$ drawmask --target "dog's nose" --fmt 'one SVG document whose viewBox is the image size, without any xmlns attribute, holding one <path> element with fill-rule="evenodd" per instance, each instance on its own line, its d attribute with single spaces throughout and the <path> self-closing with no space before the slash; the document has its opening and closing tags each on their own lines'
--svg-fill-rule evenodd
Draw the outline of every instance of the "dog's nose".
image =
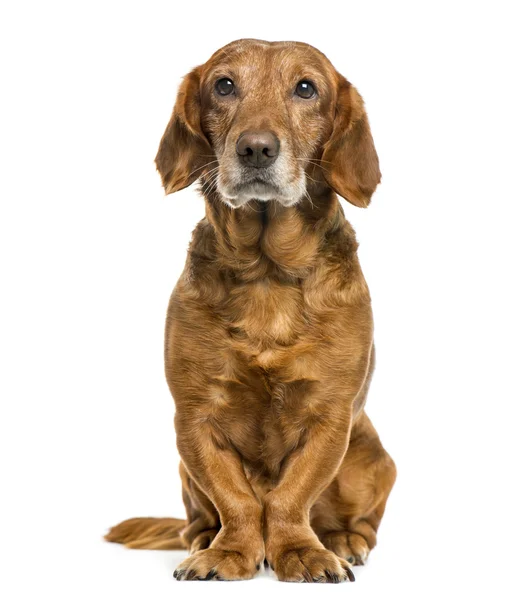
<svg viewBox="0 0 527 600">
<path fill-rule="evenodd" d="M 236 144 L 236 150 L 239 157 L 242 162 L 254 167 L 260 168 L 269 166 L 275 161 L 279 151 L 280 144 L 276 135 L 271 132 L 263 131 L 257 132 L 245 132 L 240 135 Z"/>
</svg>

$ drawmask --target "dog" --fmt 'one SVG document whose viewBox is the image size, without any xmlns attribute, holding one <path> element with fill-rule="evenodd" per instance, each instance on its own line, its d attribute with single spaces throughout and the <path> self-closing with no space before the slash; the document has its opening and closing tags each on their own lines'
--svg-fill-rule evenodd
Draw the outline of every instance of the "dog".
<svg viewBox="0 0 527 600">
<path fill-rule="evenodd" d="M 380 180 L 379 163 L 362 97 L 320 51 L 304 43 L 242 39 L 226 45 L 184 78 L 155 160 L 166 194 L 180 191 L 199 179 L 207 213 L 194 230 L 185 267 L 171 297 L 166 318 L 165 355 L 166 377 L 176 405 L 175 424 L 186 519 L 132 518 L 112 528 L 105 539 L 134 548 L 189 549 L 190 553 L 173 574 L 183 580 L 249 580 L 266 562 L 281 581 L 338 582 L 355 579 L 349 565 L 362 565 L 376 542 L 377 532 L 397 471 L 363 408 L 374 368 L 373 323 L 369 291 L 358 261 L 356 235 L 344 215 L 336 194 L 358 207 L 366 207 Z"/>
</svg>

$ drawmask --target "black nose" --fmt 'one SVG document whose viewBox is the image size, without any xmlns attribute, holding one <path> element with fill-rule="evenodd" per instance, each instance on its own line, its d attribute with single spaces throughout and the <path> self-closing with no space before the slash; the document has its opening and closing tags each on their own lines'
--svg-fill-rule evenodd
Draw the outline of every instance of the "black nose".
<svg viewBox="0 0 527 600">
<path fill-rule="evenodd" d="M 240 135 L 236 144 L 236 150 L 241 161 L 246 164 L 257 168 L 268 167 L 275 161 L 279 151 L 280 144 L 278 138 L 272 132 L 262 131 L 257 132 L 245 132 Z"/>
</svg>

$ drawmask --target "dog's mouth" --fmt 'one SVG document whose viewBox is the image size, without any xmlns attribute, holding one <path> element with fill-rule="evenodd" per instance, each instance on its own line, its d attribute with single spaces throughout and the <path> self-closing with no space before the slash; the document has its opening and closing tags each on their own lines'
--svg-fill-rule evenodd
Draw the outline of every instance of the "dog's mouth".
<svg viewBox="0 0 527 600">
<path fill-rule="evenodd" d="M 264 178 L 253 178 L 239 183 L 233 186 L 233 191 L 236 196 L 243 195 L 257 194 L 259 196 L 251 199 L 256 199 L 267 200 L 280 195 L 280 188 L 276 183 L 262 179 Z"/>
<path fill-rule="evenodd" d="M 287 206 L 294 203 L 296 200 L 292 198 L 288 198 L 285 191 L 276 184 L 258 179 L 254 179 L 249 181 L 236 184 L 230 189 L 228 193 L 224 194 L 224 198 L 237 207 L 242 205 L 252 200 L 256 200 L 266 202 L 275 200 Z"/>
<path fill-rule="evenodd" d="M 218 189 L 223 200 L 232 207 L 236 208 L 241 206 L 252 200 L 256 200 L 264 202 L 276 201 L 285 206 L 290 206 L 299 201 L 305 189 L 305 184 L 301 178 L 296 181 L 291 181 L 284 184 L 276 181 L 276 177 L 269 173 L 263 173 L 259 168 L 259 173 L 243 172 L 233 179 L 220 177 L 218 181 Z"/>
</svg>

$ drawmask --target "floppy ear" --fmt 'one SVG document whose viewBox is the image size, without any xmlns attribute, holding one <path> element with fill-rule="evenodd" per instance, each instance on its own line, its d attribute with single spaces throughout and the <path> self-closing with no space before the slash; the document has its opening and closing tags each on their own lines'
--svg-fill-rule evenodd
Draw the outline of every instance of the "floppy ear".
<svg viewBox="0 0 527 600">
<path fill-rule="evenodd" d="M 155 160 L 156 166 L 161 178 L 166 194 L 178 191 L 188 186 L 198 178 L 204 166 L 211 159 L 206 157 L 213 152 L 201 128 L 200 119 L 201 110 L 199 85 L 201 67 L 197 67 L 185 77 L 179 89 L 176 102 L 172 114 L 161 141 Z"/>
<path fill-rule="evenodd" d="M 381 177 L 378 158 L 373 141 L 367 116 L 362 98 L 355 89 L 344 77 L 340 76 L 335 122 L 333 132 L 329 140 L 326 144 L 322 156 L 324 176 L 329 185 L 341 196 L 354 205 L 361 207 L 367 207 Z"/>
</svg>

